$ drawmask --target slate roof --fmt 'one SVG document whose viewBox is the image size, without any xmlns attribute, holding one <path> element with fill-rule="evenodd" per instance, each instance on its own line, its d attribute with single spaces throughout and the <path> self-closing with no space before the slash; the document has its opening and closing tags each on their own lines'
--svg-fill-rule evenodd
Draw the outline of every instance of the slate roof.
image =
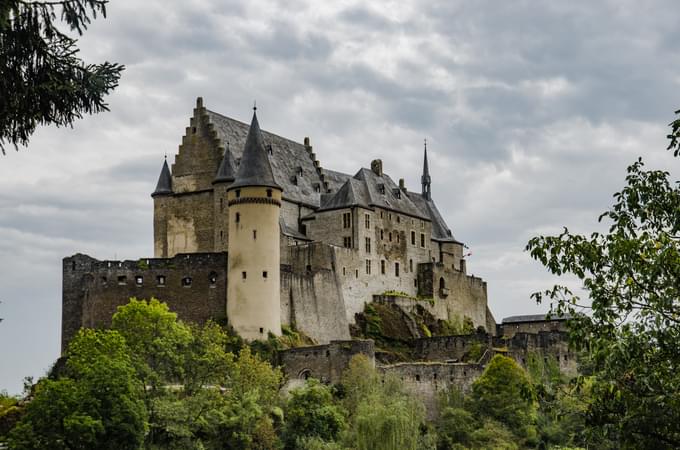
<svg viewBox="0 0 680 450">
<path fill-rule="evenodd" d="M 378 175 L 370 169 L 362 168 L 352 178 L 348 178 L 336 193 L 322 196 L 319 211 L 338 209 L 354 206 L 362 206 L 367 208 L 378 207 L 402 213 L 414 217 L 429 220 L 429 216 L 415 205 L 404 191 L 400 190 L 390 177 L 386 174 Z"/>
<path fill-rule="evenodd" d="M 316 169 L 304 145 L 265 131 L 261 131 L 264 146 L 268 153 L 271 146 L 269 160 L 275 181 L 283 190 L 283 198 L 292 201 L 318 207 L 321 193 L 315 192 L 314 184 L 322 184 Z M 242 158 L 247 134 L 249 128 L 247 124 L 211 111 L 207 110 L 207 115 L 223 145 L 229 144 L 234 160 L 238 162 Z M 297 184 L 292 180 L 295 176 Z M 298 175 L 300 169 L 303 175 Z"/>
<path fill-rule="evenodd" d="M 570 315 L 566 314 L 562 316 L 559 316 L 555 314 L 538 314 L 534 315 L 520 315 L 507 317 L 502 320 L 502 323 L 515 323 L 536 322 L 540 322 L 548 320 L 555 321 L 562 321 L 570 319 L 571 317 Z"/>
<path fill-rule="evenodd" d="M 213 183 L 222 182 L 230 182 L 235 180 L 235 162 L 228 145 L 225 150 L 222 161 L 220 165 Z"/>
<path fill-rule="evenodd" d="M 432 200 L 428 200 L 419 193 L 408 191 L 407 195 L 417 206 L 432 222 L 432 239 L 437 241 L 446 242 L 459 242 L 454 237 L 451 231 Z"/>
<path fill-rule="evenodd" d="M 167 158 L 163 164 L 162 168 L 156 187 L 154 191 L 151 195 L 153 197 L 159 195 L 163 195 L 172 194 L 172 179 L 171 175 L 170 170 L 167 163 Z"/>
<path fill-rule="evenodd" d="M 280 230 L 284 235 L 298 239 L 308 241 L 312 240 L 306 236 L 293 228 L 287 224 L 285 222 L 281 216 L 279 222 Z"/>
<path fill-rule="evenodd" d="M 257 186 L 264 186 L 281 189 L 281 188 L 276 182 L 268 156 L 268 152 L 265 148 L 256 114 L 255 110 L 247 136 L 240 164 L 236 173 L 235 182 L 228 188 L 233 189 L 238 187 Z"/>
</svg>

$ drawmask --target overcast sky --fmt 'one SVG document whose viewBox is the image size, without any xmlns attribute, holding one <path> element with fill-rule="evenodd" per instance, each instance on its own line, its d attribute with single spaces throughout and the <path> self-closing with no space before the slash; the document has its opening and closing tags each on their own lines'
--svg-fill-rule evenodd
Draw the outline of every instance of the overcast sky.
<svg viewBox="0 0 680 450">
<path fill-rule="evenodd" d="M 89 62 L 115 61 L 127 65 L 118 89 L 109 98 L 111 112 L 81 120 L 71 129 L 40 128 L 28 147 L 0 158 L 0 315 L 0 388 L 19 393 L 23 376 L 41 376 L 59 354 L 61 314 L 61 258 L 81 251 L 99 259 L 152 257 L 152 193 L 166 152 L 172 161 L 198 95 L 209 109 L 248 122 L 255 98 L 262 128 L 298 141 L 308 135 L 323 167 L 353 173 L 380 157 L 392 179 L 405 178 L 408 189 L 419 190 L 423 139 L 428 139 L 433 197 L 457 238 L 469 244 L 468 271 L 488 281 L 489 304 L 497 320 L 513 314 L 543 312 L 548 307 L 532 304 L 530 292 L 549 287 L 553 280 L 523 250 L 528 238 L 540 233 L 558 233 L 563 225 L 583 233 L 597 228 L 596 217 L 611 204 L 611 195 L 623 186 L 626 166 L 641 155 L 650 167 L 670 170 L 677 163 L 665 149 L 666 125 L 680 106 L 679 9 L 676 1 L 431 1 L 402 0 L 390 2 L 322 1 L 112 0 L 106 20 L 97 20 L 81 39 L 82 57 Z"/>
</svg>

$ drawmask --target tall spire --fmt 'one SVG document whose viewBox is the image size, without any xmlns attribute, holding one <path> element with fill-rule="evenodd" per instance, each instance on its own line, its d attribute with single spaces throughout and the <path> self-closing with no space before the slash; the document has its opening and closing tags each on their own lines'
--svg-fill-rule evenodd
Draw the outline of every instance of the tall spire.
<svg viewBox="0 0 680 450">
<path fill-rule="evenodd" d="M 237 187 L 256 186 L 266 186 L 281 189 L 281 187 L 276 183 L 269 160 L 267 152 L 264 146 L 259 125 L 254 107 L 253 117 L 247 137 L 241 161 L 236 175 L 236 179 L 229 189 Z"/>
<path fill-rule="evenodd" d="M 427 142 L 425 138 L 424 145 L 424 156 L 423 173 L 421 178 L 422 190 L 422 196 L 427 200 L 431 200 L 431 178 L 429 174 L 428 162 L 427 155 Z"/>
<path fill-rule="evenodd" d="M 233 159 L 229 148 L 229 143 L 227 143 L 223 157 L 215 178 L 212 183 L 225 182 L 231 182 L 235 180 L 235 177 L 232 160 Z"/>
<path fill-rule="evenodd" d="M 155 191 L 150 195 L 153 197 L 157 196 L 162 195 L 172 194 L 172 180 L 170 170 L 167 163 L 167 155 L 164 161 L 160 175 L 157 184 Z"/>
</svg>

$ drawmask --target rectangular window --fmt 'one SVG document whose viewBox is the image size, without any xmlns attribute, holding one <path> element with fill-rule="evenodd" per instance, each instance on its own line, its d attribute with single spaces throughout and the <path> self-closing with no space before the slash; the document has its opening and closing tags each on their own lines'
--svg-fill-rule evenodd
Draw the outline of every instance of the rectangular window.
<svg viewBox="0 0 680 450">
<path fill-rule="evenodd" d="M 365 225 L 366 229 L 370 229 L 370 216 L 369 214 L 365 214 Z"/>
<path fill-rule="evenodd" d="M 386 271 L 386 264 L 385 260 L 381 260 L 381 274 L 383 274 L 384 275 Z"/>
<path fill-rule="evenodd" d="M 416 244 L 416 235 L 415 231 L 411 231 L 411 244 L 415 246 Z"/>
<path fill-rule="evenodd" d="M 371 241 L 369 237 L 365 238 L 365 243 L 366 253 L 370 253 L 371 251 Z"/>
<path fill-rule="evenodd" d="M 349 236 L 343 238 L 343 246 L 346 248 L 352 248 L 352 238 Z"/>
<path fill-rule="evenodd" d="M 267 278 L 268 276 L 268 275 L 267 271 L 263 271 L 263 278 Z"/>
<path fill-rule="evenodd" d="M 422 233 L 420 235 L 420 245 L 423 249 L 425 246 L 425 235 L 426 234 Z"/>
<path fill-rule="evenodd" d="M 351 227 L 351 213 L 343 213 L 343 228 L 345 228 L 346 229 Z"/>
<path fill-rule="evenodd" d="M 398 262 L 395 262 L 395 276 L 399 277 L 399 268 L 400 270 L 399 264 Z"/>
<path fill-rule="evenodd" d="M 242 279 L 246 279 L 247 278 L 247 274 L 244 270 L 242 273 Z"/>
<path fill-rule="evenodd" d="M 382 228 L 380 231 L 380 239 L 383 240 L 384 240 L 384 231 Z"/>
<path fill-rule="evenodd" d="M 366 274 L 371 274 L 371 260 L 367 259 L 366 262 Z"/>
<path fill-rule="evenodd" d="M 257 238 L 257 230 L 253 230 L 253 239 L 256 240 Z"/>
<path fill-rule="evenodd" d="M 380 218 L 382 219 L 384 216 L 384 214 L 382 210 L 380 212 Z"/>
</svg>

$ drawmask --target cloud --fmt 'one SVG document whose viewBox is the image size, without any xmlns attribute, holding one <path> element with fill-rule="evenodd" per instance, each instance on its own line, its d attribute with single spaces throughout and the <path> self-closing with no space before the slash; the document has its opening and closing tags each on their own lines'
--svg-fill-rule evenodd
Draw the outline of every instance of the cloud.
<svg viewBox="0 0 680 450">
<path fill-rule="evenodd" d="M 41 128 L 34 136 L 29 149 L 0 158 L 0 313 L 0 352 L 4 359 L 0 387 L 17 393 L 24 375 L 39 375 L 56 358 L 59 346 L 61 258 L 79 251 L 101 258 L 135 258 L 152 254 L 152 203 L 149 195 L 155 185 L 164 155 L 173 160 L 198 95 L 210 109 L 247 121 L 254 98 L 263 128 L 300 141 L 309 135 L 323 167 L 353 173 L 380 157 L 393 179 L 404 178 L 410 190 L 419 190 L 423 138 L 428 138 L 434 197 L 455 234 L 473 248 L 468 269 L 488 281 L 490 306 L 498 319 L 511 314 L 546 310 L 527 299 L 531 292 L 548 286 L 553 280 L 522 251 L 528 238 L 538 233 L 558 233 L 563 225 L 584 233 L 599 226 L 595 219 L 611 202 L 611 194 L 622 186 L 625 167 L 640 154 L 655 168 L 671 168 L 675 162 L 665 150 L 665 125 L 680 104 L 677 94 L 680 63 L 677 46 L 680 12 L 671 0 L 641 4 L 632 1 L 506 2 L 449 0 L 361 2 L 268 1 L 119 1 L 108 4 L 108 19 L 95 21 L 79 42 L 86 62 L 117 61 L 127 66 L 119 87 L 108 99 L 112 111 L 78 121 L 72 129 Z"/>
</svg>

